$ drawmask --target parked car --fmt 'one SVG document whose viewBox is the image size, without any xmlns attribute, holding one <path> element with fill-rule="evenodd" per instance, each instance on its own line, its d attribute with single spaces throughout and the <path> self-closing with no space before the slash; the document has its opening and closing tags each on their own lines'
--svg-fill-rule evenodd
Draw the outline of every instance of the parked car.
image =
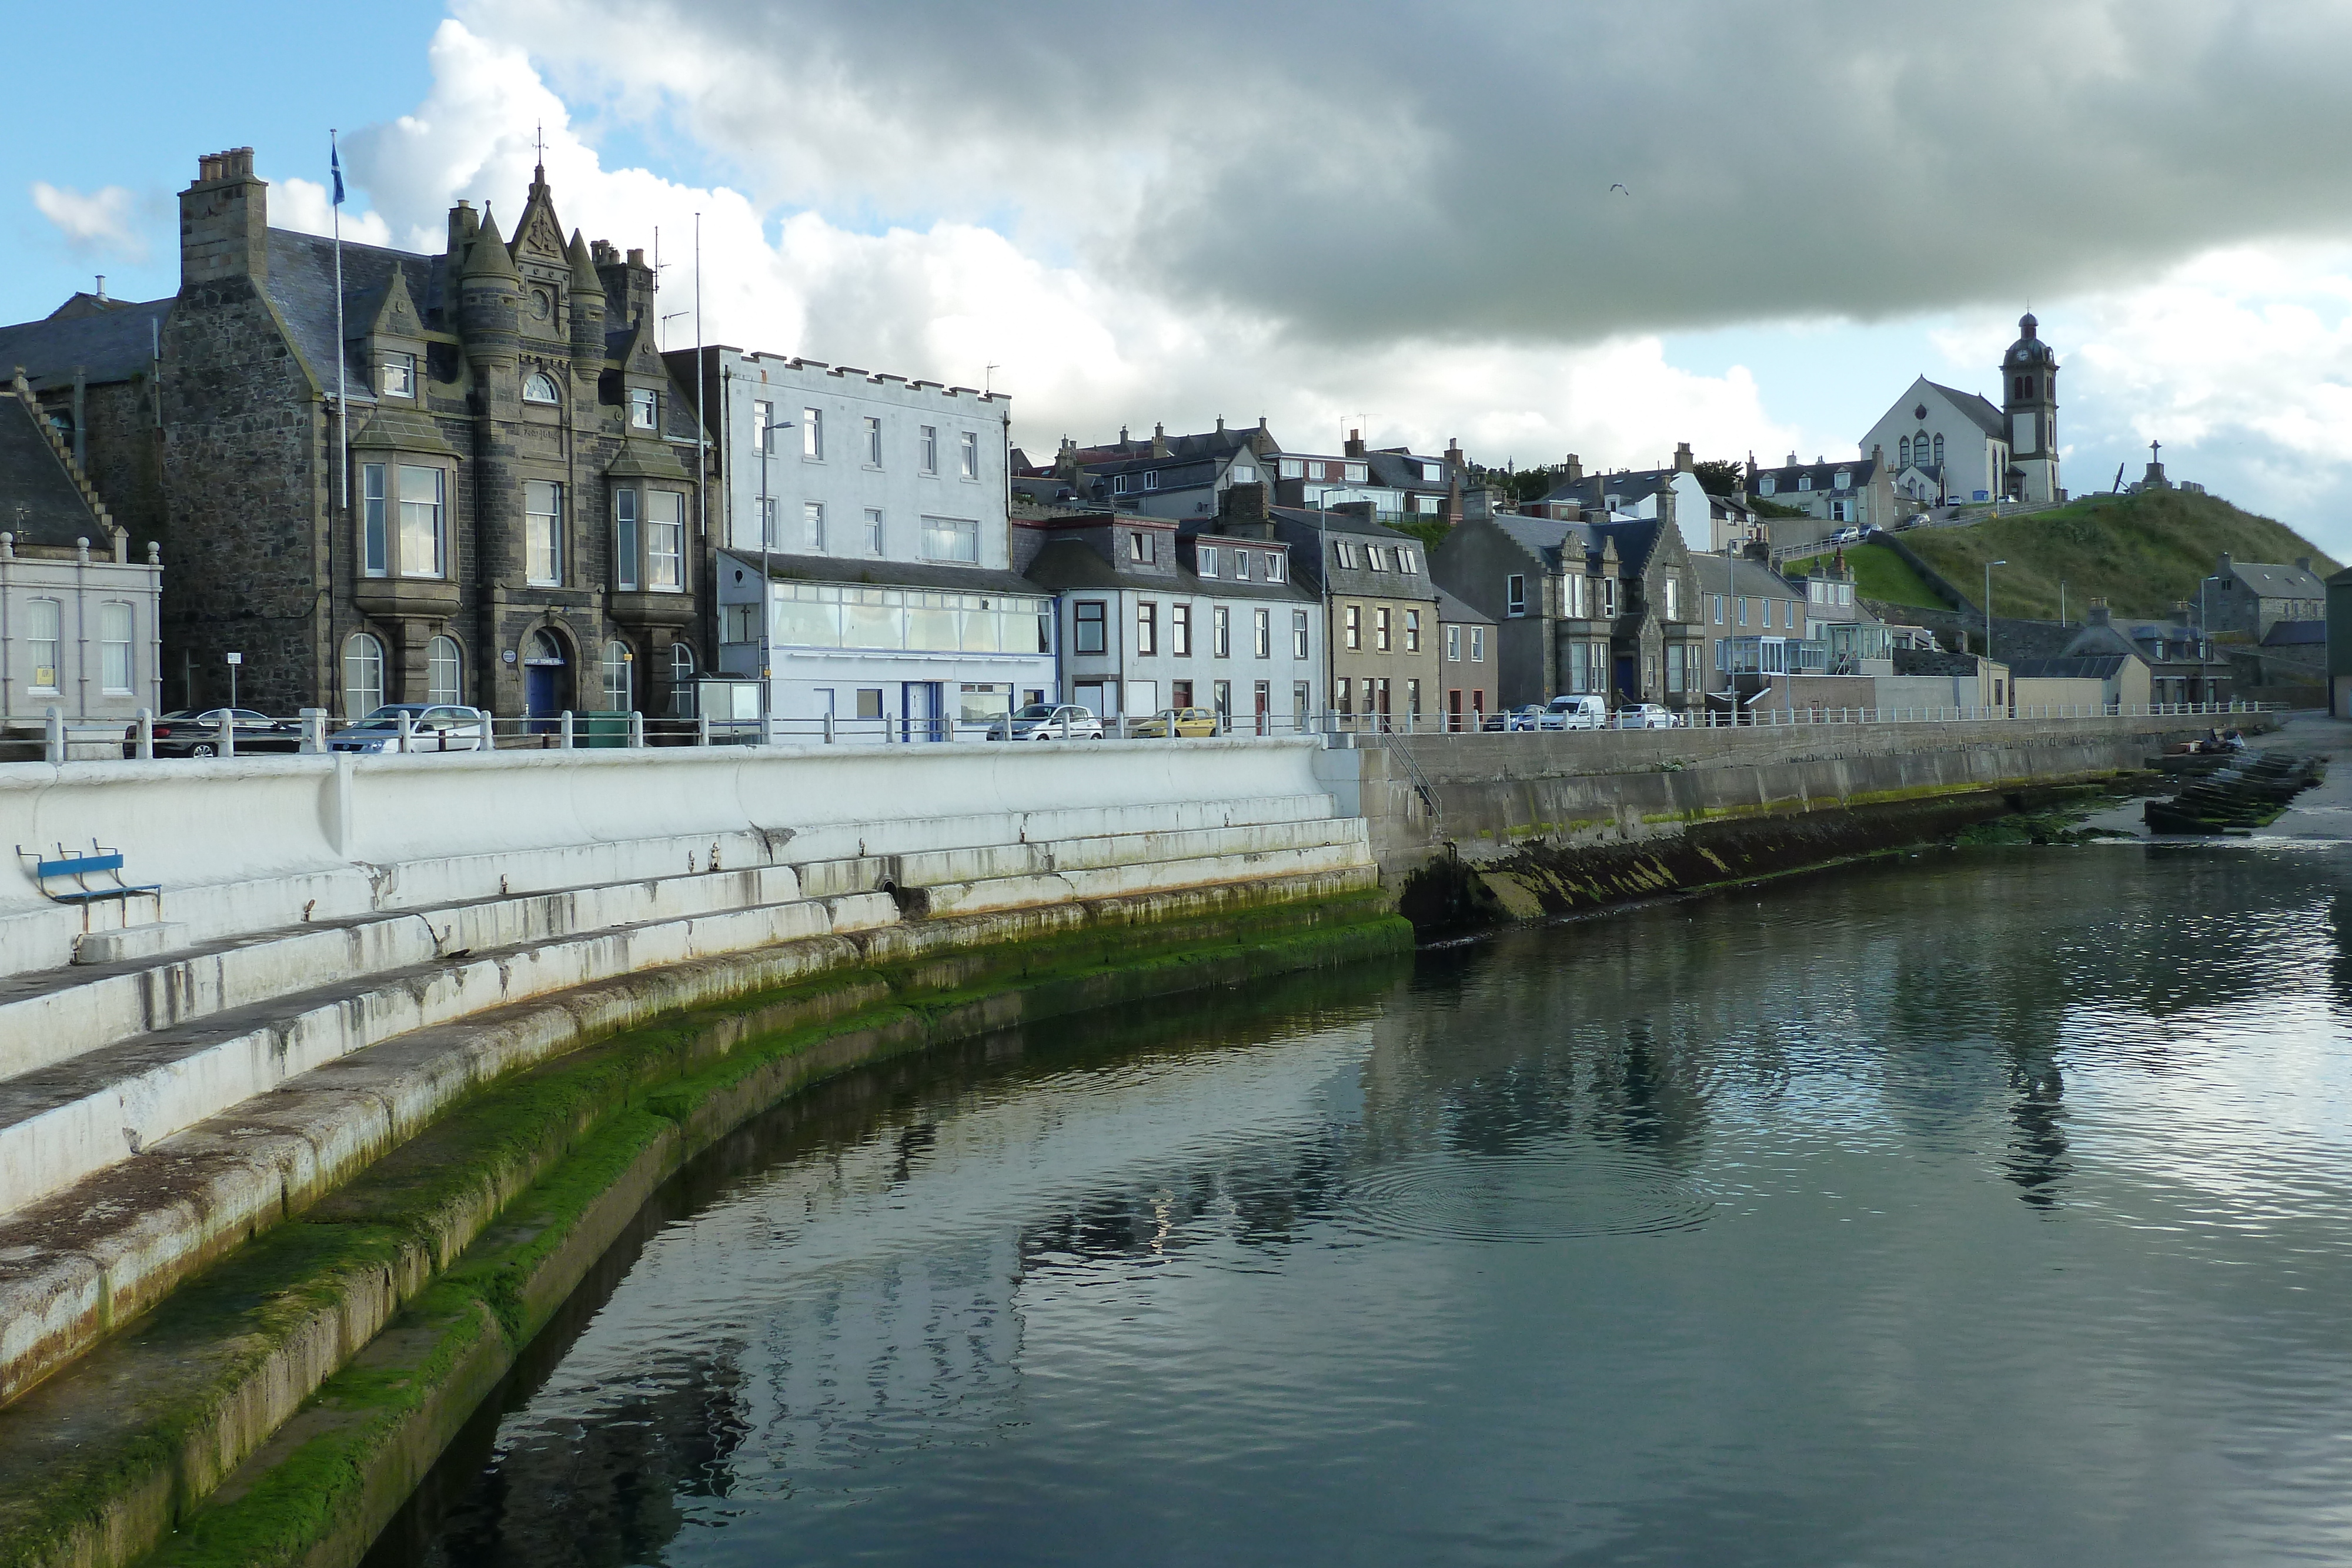
<svg viewBox="0 0 2352 1568">
<path fill-rule="evenodd" d="M 301 727 L 299 720 L 278 720 L 257 711 L 240 708 L 215 708 L 205 710 L 178 710 L 152 720 L 153 755 L 158 758 L 211 758 L 219 754 L 220 721 L 229 716 L 237 753 L 289 753 L 300 749 Z M 137 756 L 138 729 L 135 725 L 127 728 L 123 754 L 126 758 Z"/>
<path fill-rule="evenodd" d="M 1540 711 L 1537 727 L 1547 730 L 1593 729 L 1607 727 L 1610 719 L 1604 699 L 1596 693 L 1556 697 Z"/>
<path fill-rule="evenodd" d="M 1539 705 L 1529 704 L 1515 708 L 1501 708 L 1487 717 L 1483 727 L 1487 731 L 1516 732 L 1534 730 L 1543 711 Z"/>
<path fill-rule="evenodd" d="M 1105 738 L 1101 718 L 1077 704 L 1030 704 L 992 724 L 988 732 L 988 738 L 995 740 L 1055 740 L 1064 738 Z"/>
<path fill-rule="evenodd" d="M 379 706 L 356 723 L 331 735 L 329 743 L 333 751 L 369 754 L 400 750 L 399 723 L 402 714 L 410 716 L 412 733 L 408 749 L 417 752 L 472 751 L 489 748 L 491 732 L 488 714 L 472 707 L 452 705 L 391 704 Z"/>
<path fill-rule="evenodd" d="M 1138 738 L 1167 738 L 1172 726 L 1177 737 L 1215 736 L 1220 728 L 1217 716 L 1213 709 L 1196 706 L 1163 709 L 1148 718 L 1138 721 L 1129 731 L 1130 737 Z"/>
<path fill-rule="evenodd" d="M 1864 541 L 1865 530 L 1858 525 L 1850 525 L 1834 531 L 1827 541 L 1830 545 L 1838 546 L 1859 544 Z"/>
<path fill-rule="evenodd" d="M 1686 721 L 1680 716 L 1656 704 L 1643 703 L 1624 706 L 1616 714 L 1616 727 L 1626 729 L 1670 728 L 1683 726 Z"/>
</svg>

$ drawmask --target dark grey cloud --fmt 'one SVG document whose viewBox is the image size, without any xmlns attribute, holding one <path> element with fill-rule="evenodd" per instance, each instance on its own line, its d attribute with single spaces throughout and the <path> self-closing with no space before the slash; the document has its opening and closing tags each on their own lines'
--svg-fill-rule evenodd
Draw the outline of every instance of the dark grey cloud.
<svg viewBox="0 0 2352 1568">
<path fill-rule="evenodd" d="M 460 14 L 547 59 L 558 80 L 625 113 L 674 114 L 768 201 L 856 205 L 877 218 L 971 217 L 1082 255 L 1106 276 L 1263 317 L 1303 337 L 1560 340 L 1821 313 L 1868 318 L 2123 283 L 2221 242 L 2342 233 L 2352 221 L 2352 7 L 2293 0 L 1981 0 L 1967 5 L 1807 0 L 1780 4 L 1147 5 L 1034 3 L 978 8 L 944 0 L 848 7 L 793 0 L 472 0 Z"/>
</svg>

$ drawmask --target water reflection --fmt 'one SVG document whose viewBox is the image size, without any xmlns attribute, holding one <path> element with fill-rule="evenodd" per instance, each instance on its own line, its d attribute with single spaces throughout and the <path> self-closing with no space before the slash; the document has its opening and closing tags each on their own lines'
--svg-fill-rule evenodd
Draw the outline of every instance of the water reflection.
<svg viewBox="0 0 2352 1568">
<path fill-rule="evenodd" d="M 377 1563 L 814 1562 L 2237 1562 L 2352 1554 L 2334 1499 L 2352 1481 L 2352 1334 L 2331 1307 L 2352 1281 L 2352 1073 L 2346 1070 L 2347 867 L 2342 856 L 2132 848 L 1945 855 L 1527 934 L 1380 967 L 1032 1030 L 849 1077 L 738 1135 L 663 1195 L 644 1229 L 377 1550 Z"/>
</svg>

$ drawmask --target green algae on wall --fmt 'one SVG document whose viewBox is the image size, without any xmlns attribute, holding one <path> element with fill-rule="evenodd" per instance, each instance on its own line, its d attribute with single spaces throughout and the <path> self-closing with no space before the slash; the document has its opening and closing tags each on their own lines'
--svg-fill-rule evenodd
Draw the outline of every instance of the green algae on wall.
<svg viewBox="0 0 2352 1568">
<path fill-rule="evenodd" d="M 1023 941 L 949 949 L 824 976 L 636 1028 L 480 1092 L 299 1217 L 265 1233 L 171 1296 L 123 1345 L 104 1345 L 79 1372 L 100 1382 L 156 1351 L 177 1373 L 121 1392 L 131 1408 L 111 1431 L 55 1456 L 33 1481 L 0 1495 L 0 1565 L 130 1562 L 161 1541 L 151 1562 L 190 1564 L 354 1562 L 454 1433 L 654 1190 L 690 1156 L 804 1084 L 856 1064 L 1040 1018 L 1408 951 L 1412 928 L 1369 891 L 1293 904 L 1225 894 L 1192 916 L 1143 925 L 1112 922 Z M 254 1381 L 343 1317 L 382 1321 L 349 1304 L 389 1292 L 404 1306 L 373 1341 L 326 1351 L 341 1368 L 259 1448 L 230 1434 Z"/>
</svg>

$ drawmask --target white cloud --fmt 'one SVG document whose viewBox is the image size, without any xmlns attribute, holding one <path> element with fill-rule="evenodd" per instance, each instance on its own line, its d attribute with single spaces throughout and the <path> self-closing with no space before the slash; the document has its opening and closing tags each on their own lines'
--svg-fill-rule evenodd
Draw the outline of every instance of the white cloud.
<svg viewBox="0 0 2352 1568">
<path fill-rule="evenodd" d="M 118 258 L 135 265 L 146 262 L 150 254 L 149 239 L 139 225 L 151 215 L 144 209 L 153 205 L 122 186 L 110 186 L 89 193 L 36 181 L 29 188 L 36 208 L 61 232 L 69 248 L 79 256 Z"/>
<path fill-rule="evenodd" d="M 324 184 L 293 176 L 272 181 L 269 200 L 269 215 L 272 225 L 324 235 L 335 231 L 330 194 Z M 348 193 L 341 223 L 341 234 L 346 242 L 389 246 L 394 242 L 390 225 L 377 212 L 354 209 L 348 198 Z"/>
</svg>

